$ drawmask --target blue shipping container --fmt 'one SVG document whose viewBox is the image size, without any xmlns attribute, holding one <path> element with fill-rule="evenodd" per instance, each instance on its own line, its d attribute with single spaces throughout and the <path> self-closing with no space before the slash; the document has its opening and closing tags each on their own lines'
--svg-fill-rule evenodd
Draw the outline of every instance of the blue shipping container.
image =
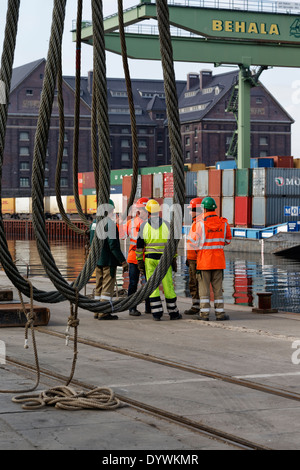
<svg viewBox="0 0 300 470">
<path fill-rule="evenodd" d="M 274 160 L 271 158 L 266 158 L 260 157 L 262 158 L 251 158 L 250 161 L 250 168 L 271 167 L 274 167 Z"/>
</svg>

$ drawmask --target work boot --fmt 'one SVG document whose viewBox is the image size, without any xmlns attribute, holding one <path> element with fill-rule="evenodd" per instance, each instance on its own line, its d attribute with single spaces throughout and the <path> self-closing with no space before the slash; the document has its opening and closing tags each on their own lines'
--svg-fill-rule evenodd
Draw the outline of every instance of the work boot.
<svg viewBox="0 0 300 470">
<path fill-rule="evenodd" d="M 187 315 L 194 315 L 198 314 L 200 310 L 193 307 L 192 307 L 189 309 L 184 311 L 184 314 Z"/>
<path fill-rule="evenodd" d="M 216 317 L 216 321 L 225 321 L 230 319 L 230 317 L 228 315 L 224 314 L 223 315 Z"/>
<path fill-rule="evenodd" d="M 134 316 L 139 316 L 142 314 L 135 308 L 129 310 L 129 315 Z"/>
<path fill-rule="evenodd" d="M 204 321 L 209 321 L 209 316 L 205 314 L 201 313 L 203 314 L 200 313 L 198 316 L 198 319 Z"/>
<path fill-rule="evenodd" d="M 178 312 L 173 312 L 171 313 L 170 314 L 170 320 L 177 320 L 182 319 L 182 315 Z"/>
</svg>

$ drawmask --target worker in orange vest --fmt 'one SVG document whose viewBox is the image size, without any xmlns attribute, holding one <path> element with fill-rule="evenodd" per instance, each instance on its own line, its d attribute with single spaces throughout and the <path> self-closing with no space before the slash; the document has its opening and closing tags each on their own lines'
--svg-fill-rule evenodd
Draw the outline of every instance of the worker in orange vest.
<svg viewBox="0 0 300 470">
<path fill-rule="evenodd" d="M 202 200 L 203 214 L 197 217 L 195 229 L 190 238 L 191 243 L 197 251 L 197 277 L 199 289 L 200 305 L 200 320 L 209 321 L 210 305 L 210 286 L 211 284 L 214 296 L 214 305 L 216 320 L 220 321 L 229 319 L 224 310 L 223 287 L 223 276 L 226 265 L 224 251 L 224 247 L 231 242 L 232 236 L 229 224 L 226 218 L 218 216 L 215 211 L 217 207 L 214 198 L 207 197 Z"/>
<path fill-rule="evenodd" d="M 140 276 L 140 270 L 138 269 L 138 265 L 136 257 L 136 250 L 137 236 L 141 225 L 148 217 L 148 213 L 146 209 L 146 205 L 148 201 L 148 198 L 143 197 L 138 199 L 134 206 L 136 213 L 134 217 L 127 221 L 125 227 L 125 231 L 127 235 L 130 239 L 130 243 L 128 253 L 127 261 L 129 268 L 129 279 L 128 296 L 135 293 L 137 290 L 138 285 Z M 129 315 L 134 316 L 140 316 L 141 314 L 139 310 L 135 307 L 130 309 L 129 310 Z M 150 304 L 149 299 L 146 299 L 146 308 L 145 312 L 150 314 Z M 141 280 L 145 283 L 145 278 Z"/>
<path fill-rule="evenodd" d="M 195 231 L 197 218 L 200 214 L 201 203 L 203 198 L 196 197 L 192 199 L 189 204 L 188 208 L 192 217 L 192 224 L 189 233 L 187 237 L 187 255 L 186 264 L 189 268 L 189 288 L 192 299 L 192 307 L 189 309 L 184 311 L 184 314 L 189 315 L 194 315 L 200 313 L 200 304 L 198 284 L 196 271 L 197 255 L 197 251 L 193 245 L 192 233 Z"/>
</svg>

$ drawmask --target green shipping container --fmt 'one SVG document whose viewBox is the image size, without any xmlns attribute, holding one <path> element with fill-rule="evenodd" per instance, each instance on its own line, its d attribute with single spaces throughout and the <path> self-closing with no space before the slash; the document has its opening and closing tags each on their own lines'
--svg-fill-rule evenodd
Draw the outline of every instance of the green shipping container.
<svg viewBox="0 0 300 470">
<path fill-rule="evenodd" d="M 235 191 L 236 196 L 252 196 L 252 169 L 237 169 L 236 172 L 236 193 Z"/>
</svg>

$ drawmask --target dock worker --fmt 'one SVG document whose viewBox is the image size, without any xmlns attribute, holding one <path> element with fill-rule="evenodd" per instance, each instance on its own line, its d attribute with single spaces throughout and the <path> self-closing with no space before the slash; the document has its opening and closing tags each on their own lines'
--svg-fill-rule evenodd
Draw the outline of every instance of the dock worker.
<svg viewBox="0 0 300 470">
<path fill-rule="evenodd" d="M 103 248 L 96 267 L 96 282 L 94 299 L 101 301 L 112 301 L 116 279 L 117 266 L 122 266 L 124 272 L 128 271 L 128 264 L 121 250 L 120 245 L 119 234 L 117 226 L 113 219 L 114 211 L 114 202 L 110 199 L 108 204 L 104 205 L 105 212 L 100 215 L 106 215 L 107 221 L 104 230 L 106 237 L 104 240 Z M 99 313 L 95 312 L 94 317 L 100 320 L 114 320 L 118 319 L 118 315 L 113 315 L 109 313 Z M 97 230 L 96 221 L 94 221 L 91 227 L 90 236 L 90 242 L 92 242 L 94 236 L 97 235 Z"/>
<path fill-rule="evenodd" d="M 148 217 L 148 213 L 146 209 L 146 205 L 149 199 L 144 197 L 138 199 L 134 205 L 135 214 L 132 218 L 128 220 L 125 226 L 125 231 L 130 240 L 130 243 L 128 252 L 127 261 L 129 268 L 129 279 L 128 296 L 134 294 L 137 290 L 138 285 L 140 277 L 140 271 L 138 268 L 138 263 L 136 257 L 136 246 L 138 233 L 141 225 Z M 136 316 L 140 316 L 141 312 L 135 307 L 129 309 L 129 315 Z M 150 314 L 150 303 L 149 299 L 145 299 L 146 307 L 145 312 Z M 142 282 L 145 283 L 145 275 L 142 275 Z"/>
<path fill-rule="evenodd" d="M 201 205 L 203 198 L 196 197 L 191 200 L 188 208 L 192 217 L 192 224 L 189 233 L 187 237 L 187 255 L 186 264 L 189 269 L 189 288 L 192 299 L 192 307 L 189 309 L 184 311 L 184 314 L 189 315 L 194 315 L 199 314 L 200 310 L 199 290 L 196 270 L 197 258 L 197 251 L 193 245 L 192 233 L 195 231 L 197 219 L 201 214 Z"/>
<path fill-rule="evenodd" d="M 160 205 L 155 199 L 149 199 L 146 205 L 146 209 L 148 214 L 148 220 L 143 223 L 140 227 L 137 240 L 136 256 L 139 270 L 145 272 L 147 280 L 151 277 L 157 266 L 163 253 L 170 234 L 170 229 L 169 224 L 162 219 L 160 215 Z M 177 262 L 175 256 L 172 263 L 162 281 L 163 288 L 166 301 L 167 311 L 171 320 L 177 320 L 182 318 L 177 306 L 177 300 L 172 277 L 172 269 L 177 272 Z M 163 315 L 163 307 L 160 295 L 159 287 L 158 286 L 150 296 L 150 301 L 151 311 L 154 320 L 160 320 Z"/>
<path fill-rule="evenodd" d="M 226 218 L 217 216 L 216 210 L 217 206 L 214 198 L 207 197 L 202 200 L 202 205 L 203 213 L 197 219 L 195 229 L 190 235 L 191 244 L 197 251 L 197 277 L 199 289 L 200 305 L 200 320 L 209 321 L 210 305 L 210 286 L 211 284 L 214 296 L 214 305 L 216 320 L 219 321 L 228 320 L 229 316 L 225 314 L 224 308 L 223 289 L 223 276 L 226 265 L 224 250 L 225 246 L 231 242 L 232 236 L 229 224 Z"/>
</svg>

